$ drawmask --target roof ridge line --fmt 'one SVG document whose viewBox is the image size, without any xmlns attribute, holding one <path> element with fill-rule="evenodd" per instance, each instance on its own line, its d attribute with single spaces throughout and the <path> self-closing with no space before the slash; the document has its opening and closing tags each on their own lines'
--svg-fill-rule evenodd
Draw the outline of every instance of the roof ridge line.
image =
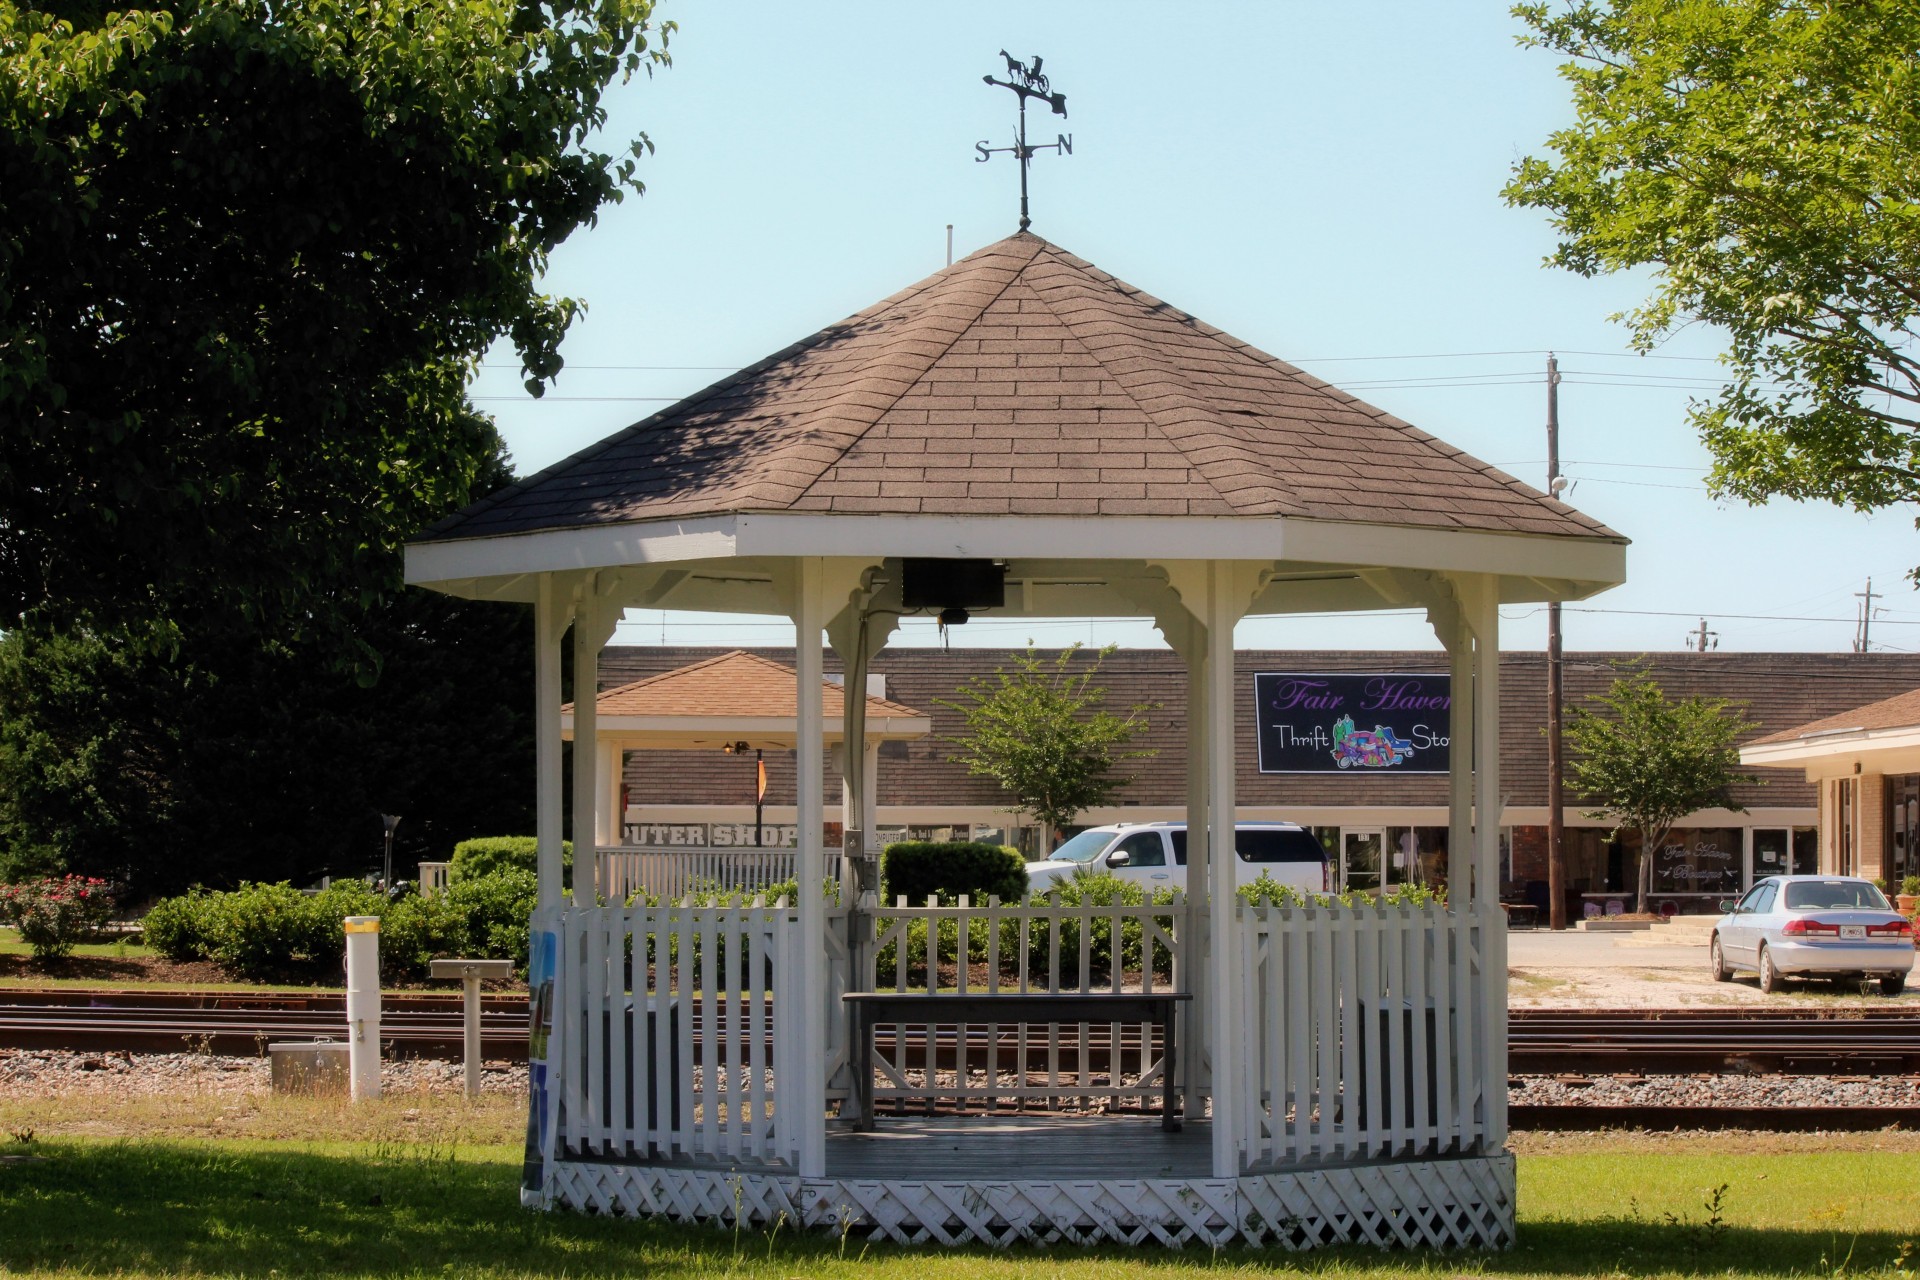
<svg viewBox="0 0 1920 1280">
<path fill-rule="evenodd" d="M 1131 380 L 1135 375 L 1116 372 L 1108 367 L 1108 359 L 1089 344 L 1075 320 L 1060 313 L 1035 285 L 1035 294 L 1102 370 L 1121 390 L 1169 445 L 1176 449 L 1228 509 L 1236 514 L 1258 515 L 1221 488 L 1211 464 L 1193 459 L 1190 449 L 1193 440 L 1170 430 L 1163 413 L 1144 404 Z M 1135 348 L 1128 357 L 1149 360 L 1175 382 L 1211 425 L 1232 442 L 1245 461 L 1258 465 L 1258 460 L 1248 453 L 1248 446 L 1231 424 L 1226 422 L 1188 380 L 1184 371 L 1168 362 L 1160 352 L 1137 339 L 1128 339 Z M 1118 293 L 1122 281 L 1088 262 L 1050 244 L 1046 248 L 1059 255 L 1061 267 L 1074 268 L 1074 278 L 1093 276 Z M 1281 498 L 1274 504 L 1282 509 L 1275 514 L 1310 516 L 1312 508 L 1274 483 L 1267 487 Z M 1147 298 L 1191 322 L 1211 329 L 1196 317 L 1128 284 L 1129 297 Z"/>
<path fill-rule="evenodd" d="M 770 661 L 748 651 L 736 648 L 691 663 L 684 667 L 679 667 L 645 676 L 597 693 L 596 700 L 609 694 L 625 691 L 678 675 L 694 671 L 717 663 L 736 655 Z"/>
<path fill-rule="evenodd" d="M 821 463 L 804 485 L 798 489 L 796 500 L 806 497 L 835 465 L 844 459 L 905 396 L 895 396 L 887 408 L 875 411 L 831 461 Z M 976 311 L 974 319 L 978 320 L 1020 280 L 1024 271 L 1045 249 L 1053 247 L 1042 238 L 1035 236 L 1036 246 L 1023 265 L 1010 273 L 1006 281 Z M 966 334 L 970 325 L 962 325 L 951 335 L 937 353 L 927 357 L 919 370 L 908 384 L 908 390 L 920 384 L 932 369 Z M 951 267 L 926 278 L 920 284 L 929 286 L 945 274 Z M 997 247 L 1006 241 L 1001 241 L 990 247 Z"/>
<path fill-rule="evenodd" d="M 1377 405 L 1339 387 L 1284 359 L 1233 335 L 1221 333 L 1227 345 L 1289 378 L 1342 399 L 1357 410 L 1408 435 L 1437 453 L 1455 460 L 1470 460 L 1474 465 L 1467 468 L 1531 499 L 1545 501 L 1557 514 L 1596 524 L 1601 522 L 1555 495 L 1534 487 L 1524 480 Z M 1194 318 L 1196 323 L 1206 325 L 1205 321 Z"/>
</svg>

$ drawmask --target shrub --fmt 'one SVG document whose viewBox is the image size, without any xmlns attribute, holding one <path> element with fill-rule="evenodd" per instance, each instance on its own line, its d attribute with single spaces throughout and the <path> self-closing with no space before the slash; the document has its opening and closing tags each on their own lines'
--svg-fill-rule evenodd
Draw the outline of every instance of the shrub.
<svg viewBox="0 0 1920 1280">
<path fill-rule="evenodd" d="M 416 895 L 399 898 L 381 909 L 379 952 L 381 976 L 387 980 L 421 979 L 429 975 L 431 959 L 447 957 L 478 957 L 489 953 L 477 951 L 470 945 L 470 920 L 468 911 L 449 894 L 429 898 Z M 524 917 L 520 923 L 523 949 L 526 926 Z M 468 883 L 486 884 L 486 879 Z M 518 963 L 524 966 L 524 953 Z"/>
<path fill-rule="evenodd" d="M 1150 899 L 1140 882 L 1103 873 L 1071 876 L 1056 882 L 1048 892 L 1033 894 L 1033 904 L 1051 903 L 1062 906 L 1137 906 L 1149 903 L 1171 904 L 1172 891 L 1159 889 Z M 1053 950 L 1052 931 L 1057 928 L 1062 984 L 1078 981 L 1080 947 L 1080 921 L 1066 918 L 1054 925 L 1042 918 L 1031 921 L 1028 936 L 1028 962 L 1033 975 L 1049 975 Z M 1113 917 L 1093 916 L 1087 923 L 1090 981 L 1100 981 L 1110 976 L 1113 956 Z M 1121 919 L 1120 962 L 1122 973 L 1138 971 L 1142 968 L 1142 926 L 1137 917 Z M 1171 977 L 1171 953 L 1162 945 L 1155 945 L 1153 959 L 1154 971 L 1163 977 Z"/>
<path fill-rule="evenodd" d="M 245 883 L 231 892 L 214 895 L 210 903 L 213 942 L 212 958 L 233 975 L 249 980 L 265 980 L 318 970 L 328 957 L 344 957 L 344 932 L 339 921 L 319 906 L 319 899 L 332 894 L 308 895 L 286 882 L 272 883 Z M 370 909 L 349 914 L 374 914 Z"/>
<path fill-rule="evenodd" d="M 537 900 L 537 877 L 533 870 L 509 865 L 486 875 L 455 879 L 441 899 L 462 919 L 465 931 L 465 955 L 480 958 L 509 958 L 523 972 L 528 964 L 530 919 Z"/>
<path fill-rule="evenodd" d="M 1911 896 L 1920 896 L 1920 874 L 1904 876 L 1899 890 L 1903 894 Z"/>
<path fill-rule="evenodd" d="M 968 895 L 974 902 L 984 904 L 988 897 L 996 896 L 1004 903 L 1022 902 L 1029 888 L 1024 859 L 1013 848 L 972 841 L 932 842 L 906 841 L 888 845 L 883 853 L 881 900 L 891 903 L 903 894 L 911 904 L 921 905 L 930 897 Z"/>
<path fill-rule="evenodd" d="M 176 961 L 208 960 L 213 958 L 215 942 L 213 922 L 217 908 L 215 896 L 196 886 L 186 894 L 156 901 L 143 919 L 142 926 L 147 944 L 165 958 Z"/>
<path fill-rule="evenodd" d="M 450 860 L 449 875 L 450 883 L 464 878 L 483 877 L 508 868 L 516 868 L 531 872 L 537 871 L 537 838 L 529 836 L 473 837 L 456 845 Z M 567 882 L 571 882 L 572 846 L 570 840 L 562 844 L 563 862 Z"/>
<path fill-rule="evenodd" d="M 0 919 L 13 924 L 39 961 L 64 959 L 77 943 L 94 937 L 107 922 L 112 912 L 112 898 L 105 880 L 77 875 L 51 876 L 19 884 L 0 885 Z"/>
</svg>

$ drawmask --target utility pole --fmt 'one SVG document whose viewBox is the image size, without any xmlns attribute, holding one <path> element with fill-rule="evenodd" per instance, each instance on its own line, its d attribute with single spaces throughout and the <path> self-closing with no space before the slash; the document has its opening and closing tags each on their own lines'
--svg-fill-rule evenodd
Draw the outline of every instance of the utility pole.
<svg viewBox="0 0 1920 1280">
<path fill-rule="evenodd" d="M 1870 624 L 1873 612 L 1872 600 L 1877 596 L 1872 589 L 1870 577 L 1866 582 L 1866 590 L 1861 593 L 1854 593 L 1856 597 L 1863 600 L 1853 649 L 1854 653 L 1866 653 L 1870 651 Z"/>
<path fill-rule="evenodd" d="M 1697 631 L 1688 633 L 1688 639 L 1693 642 L 1693 649 L 1699 653 L 1706 653 L 1710 648 L 1717 649 L 1718 633 L 1708 629 L 1706 619 L 1701 617 Z"/>
<path fill-rule="evenodd" d="M 1547 681 L 1548 703 L 1547 736 L 1547 781 L 1548 829 L 1547 840 L 1549 928 L 1556 931 L 1567 929 L 1565 885 L 1562 730 L 1562 706 L 1563 702 L 1561 604 L 1556 600 L 1548 603 Z M 1547 485 L 1549 494 L 1556 496 L 1565 488 L 1559 469 L 1559 434 L 1557 389 L 1560 378 L 1554 354 L 1547 354 Z"/>
</svg>

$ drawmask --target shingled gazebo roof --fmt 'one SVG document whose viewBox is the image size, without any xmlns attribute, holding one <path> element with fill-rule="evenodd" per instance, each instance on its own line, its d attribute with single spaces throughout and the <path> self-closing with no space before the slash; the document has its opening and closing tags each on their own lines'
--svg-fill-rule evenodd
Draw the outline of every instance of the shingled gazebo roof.
<svg viewBox="0 0 1920 1280">
<path fill-rule="evenodd" d="M 1617 539 L 1604 525 L 1418 429 L 1146 294 L 1035 235 L 1022 232 L 996 244 L 451 517 L 420 537 L 427 542 L 738 513 L 1121 515 L 1284 517 Z"/>
</svg>

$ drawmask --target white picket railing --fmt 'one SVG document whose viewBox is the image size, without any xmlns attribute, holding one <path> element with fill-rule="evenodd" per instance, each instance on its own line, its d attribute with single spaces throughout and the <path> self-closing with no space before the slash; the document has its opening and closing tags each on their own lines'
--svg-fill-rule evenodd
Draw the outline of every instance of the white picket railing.
<svg viewBox="0 0 1920 1280">
<path fill-rule="evenodd" d="M 961 896 L 956 905 L 867 902 L 876 930 L 863 964 L 866 990 L 926 993 L 1180 991 L 1185 977 L 1179 927 L 1186 919 L 1187 904 L 1177 895 L 1171 904 L 1136 905 L 980 904 Z M 1029 1105 L 1155 1104 L 1161 1095 L 1162 1047 L 1153 1024 L 972 1024 L 934 1021 L 892 1027 L 892 1050 L 874 1053 L 876 1111 L 947 1102 L 971 1109 Z M 1116 941 L 1137 930 L 1140 942 L 1114 961 Z"/>
<path fill-rule="evenodd" d="M 868 898 L 872 939 L 851 948 L 848 909 L 827 907 L 827 1007 L 800 1009 L 797 909 L 786 900 L 729 907 L 678 905 L 579 907 L 564 913 L 555 1018 L 559 1145 L 568 1158 L 793 1167 L 800 1125 L 780 1125 L 780 1079 L 795 1079 L 793 1018 L 811 1016 L 827 1027 L 827 1097 L 803 1103 L 816 1116 L 848 1091 L 847 1023 L 839 998 L 858 974 L 858 989 L 933 993 L 1186 991 L 1188 903 L 1118 906 L 1001 903 L 880 907 Z M 1238 947 L 1245 983 L 1238 1017 L 1244 1126 L 1236 1141 L 1248 1170 L 1475 1150 L 1504 1138 L 1504 1072 L 1504 1005 L 1492 974 L 1504 973 L 1504 931 L 1494 915 L 1435 907 L 1236 907 L 1232 927 L 1220 933 Z M 941 1101 L 971 1110 L 1101 1105 L 1155 1109 L 1164 1065 L 1156 1027 L 1136 1024 L 962 1024 L 938 1021 L 886 1029 L 874 1058 L 877 1110 L 920 1109 Z M 1179 1076 L 1187 1078 L 1199 1042 L 1183 1026 Z M 1137 928 L 1139 941 L 1113 963 L 1112 941 Z"/>
<path fill-rule="evenodd" d="M 667 1161 L 708 1160 L 777 1167 L 793 1164 L 799 1139 L 796 1125 L 778 1126 L 778 1081 L 795 1076 L 782 1057 L 798 1039 L 783 1020 L 798 1010 L 797 911 L 785 898 L 741 907 L 653 906 L 576 908 L 566 913 L 562 927 L 562 968 L 557 985 L 556 1031 L 561 1039 L 559 1144 L 572 1157 Z"/>
<path fill-rule="evenodd" d="M 598 850 L 595 885 L 600 900 L 617 906 L 642 893 L 642 901 L 675 902 L 692 893 L 715 888 L 757 895 L 796 877 L 796 852 L 791 849 L 647 849 L 615 847 Z"/>
<path fill-rule="evenodd" d="M 1280 907 L 1238 905 L 1235 926 L 1245 983 L 1243 995 L 1245 1129 L 1239 1139 L 1246 1168 L 1265 1169 L 1321 1162 L 1472 1150 L 1484 1140 L 1504 1137 L 1501 1091 L 1482 1084 L 1505 1080 L 1503 1004 L 1488 975 L 1498 969 L 1504 986 L 1503 925 L 1490 913 L 1454 912 L 1442 906 Z"/>
</svg>

